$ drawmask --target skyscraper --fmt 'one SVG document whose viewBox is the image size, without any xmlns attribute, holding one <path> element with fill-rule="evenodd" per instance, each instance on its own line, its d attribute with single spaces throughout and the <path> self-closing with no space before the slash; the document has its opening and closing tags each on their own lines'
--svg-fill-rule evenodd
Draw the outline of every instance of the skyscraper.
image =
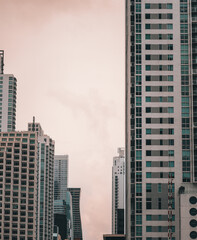
<svg viewBox="0 0 197 240">
<path fill-rule="evenodd" d="M 82 234 L 82 226 L 81 222 L 80 207 L 80 195 L 81 189 L 79 188 L 68 188 L 69 193 L 70 192 L 72 199 L 72 208 L 73 226 L 73 239 L 76 240 L 81 240 L 83 239 Z"/>
<path fill-rule="evenodd" d="M 68 180 L 68 155 L 55 155 L 54 162 L 54 200 L 66 200 L 66 195 Z"/>
<path fill-rule="evenodd" d="M 53 192 L 54 188 L 54 147 L 55 143 L 49 136 L 44 134 L 40 124 L 34 122 L 32 123 L 28 123 L 28 130 L 35 132 L 38 136 L 38 153 L 37 151 L 38 159 L 37 163 L 38 171 L 37 180 L 38 184 L 37 191 L 37 230 L 36 235 L 37 239 L 42 240 L 52 240 L 53 236 L 53 202 L 54 196 Z"/>
<path fill-rule="evenodd" d="M 119 156 L 113 158 L 112 177 L 112 234 L 124 234 L 124 219 L 125 199 L 125 164 L 124 149 L 122 148 L 118 148 L 118 152 Z"/>
<path fill-rule="evenodd" d="M 126 228 L 127 240 L 164 240 L 197 239 L 196 224 L 186 220 L 194 220 L 197 213 L 196 197 L 197 193 L 197 88 L 197 52 L 196 48 L 197 30 L 197 0 L 191 0 L 142 0 L 126 0 L 126 209 Z M 184 206 L 184 210 L 179 207 Z"/>
<path fill-rule="evenodd" d="M 4 74 L 4 52 L 2 49 L 0 52 L 0 131 L 4 132 L 11 131 L 15 131 L 16 119 L 16 95 L 17 81 L 13 74 Z"/>
<path fill-rule="evenodd" d="M 23 132 L 8 132 L 0 133 L 0 213 L 0 239 L 10 240 L 11 239 L 15 240 L 19 239 L 24 240 L 32 240 L 36 239 L 36 228 L 37 224 L 36 220 L 37 200 L 37 189 L 38 185 L 37 178 L 37 144 L 38 140 L 36 132 L 29 132 L 25 131 Z"/>
<path fill-rule="evenodd" d="M 67 229 L 66 202 L 66 198 L 68 179 L 68 155 L 55 155 L 54 162 L 54 222 L 59 228 L 59 232 L 62 238 L 66 240 L 67 233 Z"/>
</svg>

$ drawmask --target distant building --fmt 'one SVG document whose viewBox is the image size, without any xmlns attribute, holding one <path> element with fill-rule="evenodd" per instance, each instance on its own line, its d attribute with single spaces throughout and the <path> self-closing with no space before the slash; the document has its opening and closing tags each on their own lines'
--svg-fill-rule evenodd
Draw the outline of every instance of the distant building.
<svg viewBox="0 0 197 240">
<path fill-rule="evenodd" d="M 118 150 L 119 156 L 113 158 L 112 177 L 112 234 L 124 234 L 124 219 L 125 199 L 125 164 L 124 149 L 122 148 L 118 148 Z"/>
<path fill-rule="evenodd" d="M 73 239 L 76 240 L 81 240 L 83 239 L 82 234 L 81 215 L 80 217 L 80 195 L 81 189 L 79 188 L 68 188 L 68 190 L 70 193 L 72 197 L 72 207 L 73 225 Z"/>
<path fill-rule="evenodd" d="M 68 183 L 68 155 L 55 155 L 54 162 L 54 200 L 66 200 L 66 194 Z"/>
<path fill-rule="evenodd" d="M 103 240 L 125 240 L 126 238 L 126 236 L 122 234 L 104 234 L 103 236 Z"/>
<path fill-rule="evenodd" d="M 6 132 L 15 131 L 16 119 L 16 97 L 17 85 L 17 81 L 13 74 L 4 74 L 4 51 L 0 49 L 0 131 L 2 132 Z"/>
<path fill-rule="evenodd" d="M 68 155 L 55 155 L 54 162 L 54 224 L 58 226 L 59 227 L 59 231 L 62 238 L 62 239 L 66 239 L 67 237 L 67 228 L 66 209 L 66 198 L 68 179 Z"/>
</svg>

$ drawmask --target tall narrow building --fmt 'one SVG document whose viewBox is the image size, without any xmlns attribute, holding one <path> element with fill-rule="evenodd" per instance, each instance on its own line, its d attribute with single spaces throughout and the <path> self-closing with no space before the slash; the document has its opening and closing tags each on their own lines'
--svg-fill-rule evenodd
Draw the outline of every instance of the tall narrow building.
<svg viewBox="0 0 197 240">
<path fill-rule="evenodd" d="M 61 235 L 62 239 L 66 239 L 67 237 L 67 225 L 66 206 L 66 198 L 68 179 L 68 155 L 55 155 L 54 162 L 54 224 L 58 226 L 59 228 L 59 234 Z"/>
<path fill-rule="evenodd" d="M 124 149 L 122 148 L 118 148 L 118 153 L 119 155 L 113 158 L 112 177 L 112 234 L 124 234 L 124 221 L 125 201 L 125 164 Z"/>
<path fill-rule="evenodd" d="M 45 239 L 52 240 L 53 238 L 53 224 L 54 218 L 53 214 L 54 214 L 53 208 L 54 194 L 54 148 L 55 142 L 47 135 L 45 135 L 40 124 L 35 122 L 31 123 L 28 123 L 28 130 L 36 133 L 37 135 L 38 143 L 37 141 L 38 146 L 38 150 L 37 155 L 38 156 L 37 165 L 38 170 L 37 173 L 37 186 L 38 184 L 37 191 L 37 222 L 36 235 L 36 239 L 43 240 L 47 240 Z"/>
<path fill-rule="evenodd" d="M 197 84 L 197 0 L 126 0 L 126 209 L 126 230 L 127 240 L 181 240 L 197 238 L 196 224 L 197 204 L 196 198 L 197 192 Z"/>
<path fill-rule="evenodd" d="M 16 97 L 17 85 L 17 81 L 13 74 L 4 74 L 4 51 L 0 49 L 0 131 L 3 132 L 11 131 L 15 131 L 16 119 Z"/>
<path fill-rule="evenodd" d="M 55 155 L 54 160 L 54 200 L 66 200 L 66 195 L 68 183 L 68 155 Z"/>
</svg>

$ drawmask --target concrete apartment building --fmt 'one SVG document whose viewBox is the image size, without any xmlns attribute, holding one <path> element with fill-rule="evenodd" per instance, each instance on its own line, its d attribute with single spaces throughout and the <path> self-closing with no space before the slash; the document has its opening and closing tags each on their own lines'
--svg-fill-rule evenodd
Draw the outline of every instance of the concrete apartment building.
<svg viewBox="0 0 197 240">
<path fill-rule="evenodd" d="M 197 239 L 196 219 L 197 209 L 196 197 L 197 191 L 197 73 L 197 0 L 126 0 L 126 210 L 126 240 L 182 240 Z"/>
<path fill-rule="evenodd" d="M 124 234 L 124 221 L 125 201 L 125 164 L 124 149 L 122 148 L 118 148 L 118 156 L 117 156 L 113 158 L 112 177 L 112 234 Z"/>
</svg>

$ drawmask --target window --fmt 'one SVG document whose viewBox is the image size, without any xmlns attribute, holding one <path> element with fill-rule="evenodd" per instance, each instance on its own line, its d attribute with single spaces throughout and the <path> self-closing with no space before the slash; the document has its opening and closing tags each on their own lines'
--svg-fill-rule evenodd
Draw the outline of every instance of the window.
<svg viewBox="0 0 197 240">
<path fill-rule="evenodd" d="M 146 174 L 146 178 L 151 178 L 152 177 L 152 173 L 151 172 L 147 172 Z"/>
<path fill-rule="evenodd" d="M 152 232 L 152 226 L 146 226 L 146 232 Z"/>
<path fill-rule="evenodd" d="M 169 167 L 174 167 L 174 161 L 169 161 Z"/>
<path fill-rule="evenodd" d="M 150 40 L 151 38 L 151 34 L 146 34 L 145 36 L 146 40 Z"/>
<path fill-rule="evenodd" d="M 150 183 L 146 183 L 146 192 L 152 192 L 152 184 Z"/>
<path fill-rule="evenodd" d="M 146 129 L 146 133 L 147 135 L 151 134 L 151 129 Z"/>
<path fill-rule="evenodd" d="M 152 219 L 152 215 L 146 215 L 146 221 L 151 221 Z"/>
<path fill-rule="evenodd" d="M 145 9 L 150 9 L 150 3 L 146 3 L 145 5 Z"/>
<path fill-rule="evenodd" d="M 142 160 L 142 151 L 140 150 L 136 150 L 136 160 Z"/>
<path fill-rule="evenodd" d="M 142 215 L 136 215 L 136 224 L 142 224 Z"/>
<path fill-rule="evenodd" d="M 158 193 L 161 193 L 162 191 L 162 187 L 161 183 L 158 183 Z"/>
<path fill-rule="evenodd" d="M 136 85 L 141 85 L 142 80 L 141 82 L 141 76 L 136 76 Z"/>
<path fill-rule="evenodd" d="M 136 236 L 142 236 L 142 226 L 136 226 Z"/>
<path fill-rule="evenodd" d="M 142 184 L 140 183 L 136 183 L 136 196 L 142 196 Z"/>
<path fill-rule="evenodd" d="M 150 161 L 146 161 L 146 167 L 151 167 L 152 162 Z"/>
<path fill-rule="evenodd" d="M 152 199 L 150 198 L 146 198 L 146 209 L 152 209 Z"/>
<path fill-rule="evenodd" d="M 141 106 L 142 102 L 141 101 L 141 97 L 136 97 L 136 106 Z"/>
</svg>

